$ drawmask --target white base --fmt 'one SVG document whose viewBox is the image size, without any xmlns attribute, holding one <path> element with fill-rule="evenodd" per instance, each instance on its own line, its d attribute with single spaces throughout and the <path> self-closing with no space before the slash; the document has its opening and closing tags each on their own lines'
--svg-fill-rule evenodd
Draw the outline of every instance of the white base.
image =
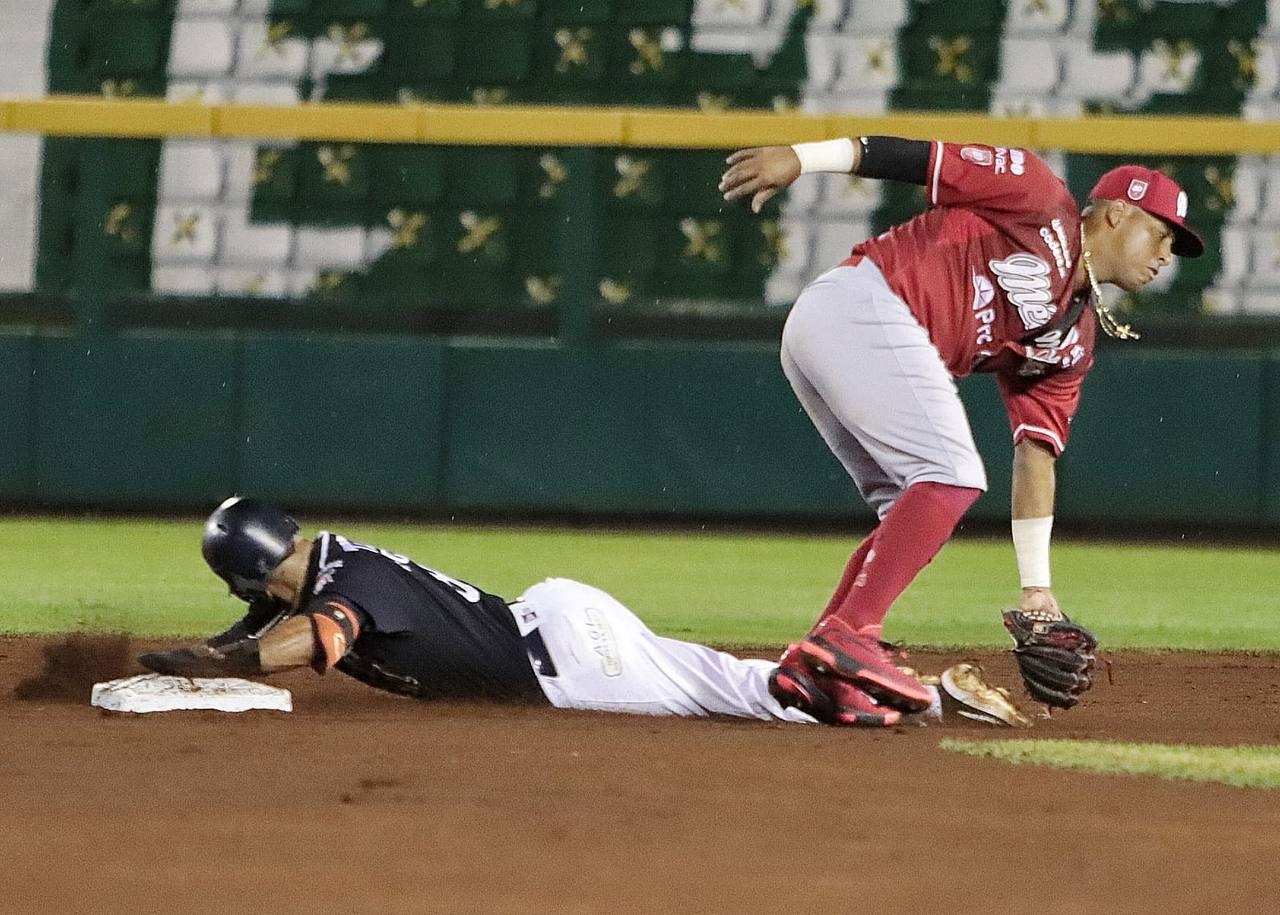
<svg viewBox="0 0 1280 915">
<path fill-rule="evenodd" d="M 292 697 L 288 690 L 237 678 L 191 678 L 145 674 L 95 684 L 92 689 L 91 705 L 110 711 L 142 713 L 183 710 L 211 710 L 234 712 L 262 709 L 292 712 Z"/>
</svg>

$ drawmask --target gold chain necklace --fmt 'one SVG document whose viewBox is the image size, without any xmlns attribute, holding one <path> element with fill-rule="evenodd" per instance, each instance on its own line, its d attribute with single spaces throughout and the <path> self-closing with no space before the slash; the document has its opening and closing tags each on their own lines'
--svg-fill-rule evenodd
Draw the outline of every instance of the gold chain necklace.
<svg viewBox="0 0 1280 915">
<path fill-rule="evenodd" d="M 1091 254 L 1087 247 L 1084 225 L 1082 221 L 1080 227 L 1081 255 L 1092 294 L 1092 306 L 1105 333 L 1112 338 L 1130 340 L 1140 339 L 1140 334 L 1132 330 L 1130 325 L 1120 323 L 1103 301 L 1101 290 L 1090 260 Z"/>
</svg>

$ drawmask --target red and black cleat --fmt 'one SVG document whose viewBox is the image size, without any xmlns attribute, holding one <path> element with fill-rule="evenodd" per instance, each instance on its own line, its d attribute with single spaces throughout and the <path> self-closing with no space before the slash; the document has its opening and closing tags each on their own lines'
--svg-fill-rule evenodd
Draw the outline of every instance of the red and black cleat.
<svg viewBox="0 0 1280 915">
<path fill-rule="evenodd" d="M 785 652 L 778 667 L 770 675 L 769 692 L 784 707 L 795 708 L 824 723 L 841 726 L 880 727 L 893 726 L 901 721 L 901 712 L 881 706 L 865 692 L 853 684 L 836 678 L 818 676 L 804 666 L 796 645 L 791 645 Z"/>
<path fill-rule="evenodd" d="M 810 670 L 817 674 L 847 680 L 881 704 L 908 714 L 923 711 L 932 704 L 933 695 L 927 687 L 914 677 L 898 669 L 885 645 L 876 638 L 861 634 L 834 617 L 827 617 L 799 645 L 799 653 Z"/>
</svg>

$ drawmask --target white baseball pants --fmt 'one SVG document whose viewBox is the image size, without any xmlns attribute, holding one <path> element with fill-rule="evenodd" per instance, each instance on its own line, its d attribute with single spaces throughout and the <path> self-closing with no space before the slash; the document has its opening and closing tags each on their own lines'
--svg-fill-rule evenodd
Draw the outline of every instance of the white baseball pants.
<svg viewBox="0 0 1280 915">
<path fill-rule="evenodd" d="M 783 709 L 767 690 L 768 675 L 777 665 L 768 660 L 741 659 L 706 646 L 658 636 L 620 602 L 600 589 L 570 579 L 552 578 L 531 587 L 510 606 L 526 645 L 535 639 L 543 659 L 534 665 L 541 687 L 555 707 L 650 715 L 703 716 L 714 715 L 810 722 L 814 719 L 794 709 Z"/>
</svg>

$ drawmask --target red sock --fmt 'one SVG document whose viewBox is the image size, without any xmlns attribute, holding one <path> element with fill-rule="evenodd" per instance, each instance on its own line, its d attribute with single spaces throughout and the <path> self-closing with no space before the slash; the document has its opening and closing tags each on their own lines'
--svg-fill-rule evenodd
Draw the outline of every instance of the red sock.
<svg viewBox="0 0 1280 915">
<path fill-rule="evenodd" d="M 838 610 L 847 597 L 864 563 L 866 557 L 875 543 L 877 528 L 861 543 L 849 559 L 839 583 L 828 604 L 819 618 L 819 622 Z"/>
<path fill-rule="evenodd" d="M 883 620 L 893 602 L 940 550 L 963 515 L 982 492 L 977 489 L 960 487 L 934 482 L 912 484 L 898 499 L 867 542 L 874 540 L 874 550 L 869 549 L 834 615 L 854 629 L 878 638 Z"/>
</svg>

